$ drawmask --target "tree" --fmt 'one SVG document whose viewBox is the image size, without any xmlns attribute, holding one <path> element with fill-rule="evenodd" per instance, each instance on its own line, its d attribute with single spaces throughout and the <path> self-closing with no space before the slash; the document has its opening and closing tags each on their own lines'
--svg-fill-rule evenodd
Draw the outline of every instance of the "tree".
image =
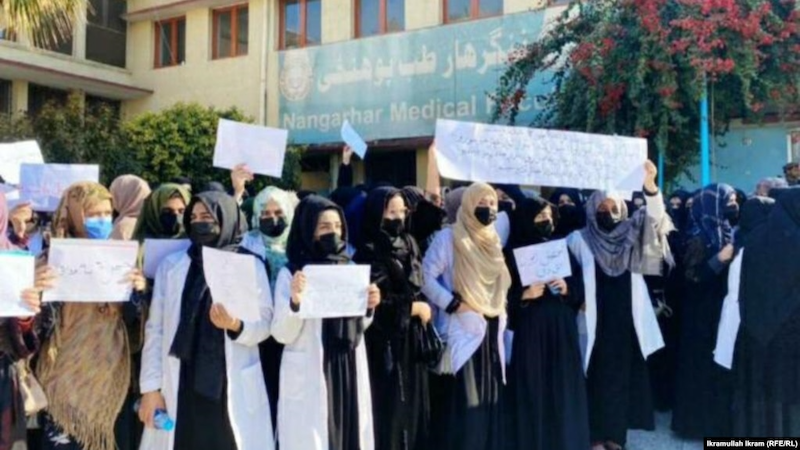
<svg viewBox="0 0 800 450">
<path fill-rule="evenodd" d="M 252 118 L 247 118 L 236 108 L 221 110 L 205 107 L 198 104 L 177 104 L 163 111 L 146 113 L 125 124 L 124 128 L 127 152 L 134 160 L 140 176 L 150 181 L 167 181 L 179 176 L 186 176 L 192 179 L 194 184 L 200 186 L 212 180 L 228 180 L 229 171 L 212 167 L 213 156 L 218 122 L 221 118 L 243 122 L 252 122 Z M 282 178 L 257 177 L 253 184 L 253 189 L 259 189 L 269 184 L 288 189 L 299 189 L 301 172 L 300 165 L 302 148 L 290 148 L 286 154 Z"/>
<path fill-rule="evenodd" d="M 538 42 L 517 48 L 512 52 L 496 92 L 494 118 L 514 124 L 521 105 L 526 99 L 528 86 L 536 75 L 551 74 L 555 91 L 541 99 L 547 107 L 531 125 L 579 131 L 646 137 L 654 154 L 661 150 L 665 154 L 666 179 L 672 179 L 696 163 L 699 144 L 699 100 L 705 87 L 711 92 L 714 133 L 724 135 L 733 119 L 758 121 L 770 116 L 782 117 L 795 113 L 800 95 L 800 17 L 795 0 L 575 0 Z"/>
<path fill-rule="evenodd" d="M 37 46 L 46 48 L 68 39 L 71 35 L 74 23 L 84 14 L 88 6 L 86 0 L 0 0 L 0 26 L 14 32 L 23 32 Z"/>
<path fill-rule="evenodd" d="M 71 93 L 65 104 L 54 102 L 47 103 L 36 116 L 29 118 L 34 135 L 39 143 L 46 161 L 50 163 L 77 164 L 98 164 L 101 169 L 101 182 L 107 185 L 118 175 L 126 173 L 136 173 L 139 167 L 124 151 L 126 139 L 123 135 L 122 125 L 117 112 L 106 104 L 89 109 L 84 107 L 83 96 L 78 93 Z"/>
</svg>

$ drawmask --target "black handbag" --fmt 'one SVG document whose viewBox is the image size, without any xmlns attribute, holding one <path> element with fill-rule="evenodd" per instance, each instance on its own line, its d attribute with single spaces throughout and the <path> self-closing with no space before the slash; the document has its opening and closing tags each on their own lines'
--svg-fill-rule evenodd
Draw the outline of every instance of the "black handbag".
<svg viewBox="0 0 800 450">
<path fill-rule="evenodd" d="M 431 322 L 424 324 L 417 319 L 412 322 L 417 359 L 432 368 L 437 367 L 443 355 L 445 348 L 444 344 L 435 328 Z"/>
</svg>

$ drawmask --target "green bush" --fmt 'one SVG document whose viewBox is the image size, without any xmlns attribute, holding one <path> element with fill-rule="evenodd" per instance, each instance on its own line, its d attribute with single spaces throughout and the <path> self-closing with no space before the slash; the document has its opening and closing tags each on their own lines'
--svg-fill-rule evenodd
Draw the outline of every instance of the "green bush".
<svg viewBox="0 0 800 450">
<path fill-rule="evenodd" d="M 229 185 L 229 171 L 212 167 L 212 163 L 218 122 L 221 118 L 252 124 L 252 119 L 245 116 L 236 108 L 221 110 L 206 107 L 196 104 L 177 104 L 170 108 L 159 112 L 146 113 L 125 124 L 124 129 L 128 151 L 139 167 L 141 176 L 149 181 L 167 181 L 179 176 L 185 176 L 191 178 L 195 186 L 201 186 L 210 181 L 222 181 Z M 302 149 L 292 148 L 287 151 L 282 178 L 257 177 L 252 188 L 256 190 L 270 184 L 286 189 L 300 189 L 300 161 Z"/>
<path fill-rule="evenodd" d="M 168 181 L 179 176 L 190 177 L 197 187 L 211 181 L 220 181 L 230 186 L 230 175 L 228 170 L 213 168 L 212 163 L 218 120 L 222 118 L 243 122 L 253 122 L 237 109 L 219 110 L 195 104 L 177 104 L 166 110 L 144 114 L 124 123 L 119 120 L 118 112 L 106 104 L 86 109 L 80 94 L 72 93 L 65 104 L 49 103 L 34 117 L 22 115 L 0 115 L 0 142 L 11 142 L 36 138 L 47 162 L 70 164 L 99 164 L 101 168 L 101 182 L 108 186 L 118 175 L 135 174 L 154 184 Z M 295 190 L 300 189 L 302 148 L 292 147 L 287 150 L 282 179 L 258 176 L 250 189 L 257 191 L 268 185 Z"/>
</svg>

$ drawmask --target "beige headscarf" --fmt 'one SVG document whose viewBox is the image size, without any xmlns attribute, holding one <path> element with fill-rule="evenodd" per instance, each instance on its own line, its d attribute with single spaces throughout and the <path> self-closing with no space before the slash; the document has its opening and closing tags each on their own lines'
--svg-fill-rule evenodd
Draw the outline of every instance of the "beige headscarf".
<svg viewBox="0 0 800 450">
<path fill-rule="evenodd" d="M 497 199 L 495 190 L 489 185 L 482 183 L 475 183 L 465 191 L 457 219 L 452 228 L 454 240 L 454 287 L 466 304 L 478 312 L 488 317 L 497 317 L 505 313 L 507 291 L 512 283 L 504 258 L 500 238 L 493 225 L 484 226 L 475 218 L 474 211 L 484 197 L 489 196 Z"/>
<path fill-rule="evenodd" d="M 122 315 L 122 304 L 108 304 L 99 299 L 97 303 L 63 303 L 58 310 L 56 326 L 52 335 L 43 344 L 37 367 L 37 377 L 42 385 L 49 401 L 47 412 L 59 428 L 76 439 L 84 450 L 115 450 L 114 428 L 116 419 L 123 406 L 131 382 L 131 363 L 128 337 Z M 53 222 L 53 236 L 60 238 L 86 238 L 83 222 L 86 210 L 101 201 L 111 201 L 111 195 L 105 187 L 96 183 L 82 182 L 71 185 L 64 193 Z"/>
<path fill-rule="evenodd" d="M 110 191 L 113 198 L 114 208 L 119 214 L 117 218 L 114 222 L 114 228 L 111 235 L 111 239 L 122 240 L 128 240 L 132 238 L 136 225 L 136 223 L 144 202 L 151 192 L 151 189 L 146 181 L 134 175 L 122 175 L 114 180 L 110 187 Z"/>
<path fill-rule="evenodd" d="M 53 237 L 58 238 L 87 238 L 84 226 L 84 211 L 102 201 L 112 201 L 112 196 L 106 188 L 99 184 L 91 182 L 79 182 L 70 186 L 63 194 L 58 208 L 55 213 L 53 224 Z"/>
</svg>

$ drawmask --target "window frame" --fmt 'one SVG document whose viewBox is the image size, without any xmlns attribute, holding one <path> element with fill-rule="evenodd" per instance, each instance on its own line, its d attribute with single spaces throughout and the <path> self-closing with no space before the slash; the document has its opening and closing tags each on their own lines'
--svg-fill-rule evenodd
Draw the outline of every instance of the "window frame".
<svg viewBox="0 0 800 450">
<path fill-rule="evenodd" d="M 305 48 L 319 45 L 321 44 L 309 44 L 307 39 L 308 27 L 308 0 L 297 0 L 300 6 L 300 42 L 298 46 L 291 49 Z M 278 2 L 279 8 L 279 25 L 278 50 L 291 50 L 286 47 L 286 41 L 285 37 L 286 33 L 286 0 L 281 0 Z M 320 30 L 321 32 L 322 23 L 320 23 Z"/>
<path fill-rule="evenodd" d="M 403 19 L 403 30 L 393 31 L 388 30 L 389 21 L 388 18 L 388 4 L 389 0 L 379 0 L 378 20 L 379 24 L 379 30 L 377 34 L 365 36 L 361 32 L 361 10 L 362 2 L 367 0 L 354 0 L 354 26 L 355 24 L 354 34 L 356 39 L 400 33 L 405 31 L 405 16 Z M 405 11 L 405 0 L 403 0 L 404 13 Z"/>
<path fill-rule="evenodd" d="M 157 21 L 154 24 L 155 43 L 154 60 L 154 68 L 157 69 L 175 67 L 180 65 L 178 58 L 179 51 L 177 50 L 178 42 L 178 24 L 182 21 L 186 30 L 186 16 L 179 16 L 173 18 Z M 161 32 L 165 24 L 171 24 L 170 47 L 173 50 L 170 64 L 166 65 L 161 65 Z"/>
<path fill-rule="evenodd" d="M 240 53 L 238 38 L 239 26 L 239 20 L 238 13 L 245 8 L 248 12 L 248 23 L 249 21 L 249 3 L 241 3 L 234 5 L 212 10 L 212 60 L 217 60 L 247 56 L 249 51 L 249 22 L 248 25 L 248 52 Z M 226 56 L 220 56 L 219 53 L 217 34 L 219 30 L 219 19 L 220 15 L 226 13 L 231 13 L 231 42 L 230 55 Z"/>
<path fill-rule="evenodd" d="M 503 15 L 503 9 L 499 14 L 484 16 L 480 16 L 480 4 L 481 0 L 470 0 L 470 13 L 468 18 L 460 21 L 452 21 L 449 19 L 448 12 L 449 0 L 442 0 L 443 12 L 443 16 L 442 16 L 444 24 L 456 23 L 460 23 L 483 19 L 486 19 L 495 17 L 499 17 Z M 505 2 L 505 0 L 501 0 L 501 4 Z"/>
</svg>

